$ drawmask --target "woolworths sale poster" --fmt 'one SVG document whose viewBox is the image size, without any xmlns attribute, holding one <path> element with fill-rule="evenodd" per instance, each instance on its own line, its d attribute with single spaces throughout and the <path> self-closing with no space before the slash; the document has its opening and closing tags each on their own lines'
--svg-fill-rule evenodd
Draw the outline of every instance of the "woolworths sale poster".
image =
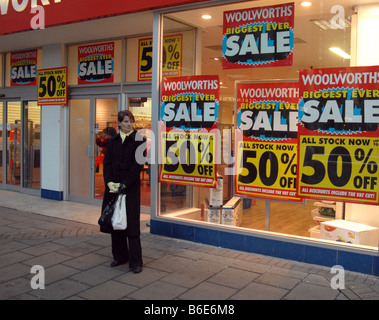
<svg viewBox="0 0 379 320">
<path fill-rule="evenodd" d="M 167 78 L 163 80 L 163 86 L 161 102 L 159 127 L 160 153 L 160 182 L 192 186 L 200 186 L 214 188 L 217 182 L 217 156 L 218 134 L 217 130 L 219 107 L 219 76 L 190 76 L 184 77 Z"/>
<path fill-rule="evenodd" d="M 300 195 L 309 198 L 334 200 L 379 205 L 379 172 L 378 168 L 379 154 L 379 66 L 362 67 L 334 68 L 300 70 L 300 90 L 299 117 L 300 122 L 298 131 L 299 149 L 298 191 Z"/>
<path fill-rule="evenodd" d="M 288 66 L 292 65 L 294 45 L 294 3 L 288 3 L 279 5 L 244 9 L 224 12 L 223 24 L 222 63 L 223 69 L 245 68 L 266 67 Z"/>
<path fill-rule="evenodd" d="M 235 195 L 292 201 L 297 202 L 301 200 L 297 193 L 297 140 L 298 106 L 299 91 L 298 82 L 295 82 L 243 82 L 237 83 L 235 119 L 236 126 L 235 139 L 236 158 L 235 163 L 236 173 L 234 177 L 234 185 Z"/>
</svg>

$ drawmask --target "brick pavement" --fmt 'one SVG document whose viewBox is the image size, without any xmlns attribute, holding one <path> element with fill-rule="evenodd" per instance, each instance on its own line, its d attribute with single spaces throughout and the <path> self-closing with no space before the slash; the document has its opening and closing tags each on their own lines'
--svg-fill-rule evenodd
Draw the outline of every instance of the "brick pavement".
<svg viewBox="0 0 379 320">
<path fill-rule="evenodd" d="M 144 268 L 142 273 L 136 274 L 130 272 L 127 265 L 122 265 L 112 269 L 109 264 L 111 260 L 110 237 L 99 232 L 97 225 L 76 222 L 8 208 L 0 207 L 0 300 L 138 300 L 142 301 L 163 300 L 177 300 L 194 301 L 222 300 L 231 303 L 243 300 L 379 300 L 379 281 L 378 277 L 345 271 L 345 289 L 333 290 L 330 285 L 332 276 L 329 268 L 216 247 L 153 235 L 145 228 L 142 237 Z M 45 289 L 32 289 L 31 285 L 33 278 L 37 273 L 32 273 L 31 268 L 37 264 L 44 268 Z"/>
</svg>

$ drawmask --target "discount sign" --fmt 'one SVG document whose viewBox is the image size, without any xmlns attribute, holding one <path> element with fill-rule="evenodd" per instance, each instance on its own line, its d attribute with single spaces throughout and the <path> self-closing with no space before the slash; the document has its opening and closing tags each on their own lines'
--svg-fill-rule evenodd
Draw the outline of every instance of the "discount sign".
<svg viewBox="0 0 379 320">
<path fill-rule="evenodd" d="M 163 77 L 167 77 L 180 76 L 182 68 L 182 34 L 178 34 L 176 35 L 171 35 L 163 37 L 163 46 L 162 69 L 162 73 Z M 152 77 L 152 60 L 153 42 L 152 38 L 145 38 L 139 40 L 139 52 L 138 75 L 138 81 L 151 81 Z"/>
<path fill-rule="evenodd" d="M 372 204 L 378 204 L 379 200 L 378 193 L 379 172 L 378 168 L 379 154 L 379 92 L 378 88 L 379 80 L 379 67 L 351 67 L 300 71 L 300 92 L 301 98 L 299 109 L 299 193 L 305 197 Z"/>
<path fill-rule="evenodd" d="M 235 193 L 241 195 L 293 201 L 300 201 L 297 192 L 297 126 L 299 87 L 297 82 L 281 82 L 263 83 L 241 82 L 237 84 L 236 126 L 236 157 Z"/>
<path fill-rule="evenodd" d="M 193 76 L 189 77 L 181 77 L 170 79 L 164 79 L 163 84 L 159 129 L 160 128 L 161 163 L 160 182 L 182 184 L 182 185 L 215 187 L 217 180 L 216 160 L 217 132 L 219 101 L 219 81 L 218 76 Z"/>
<path fill-rule="evenodd" d="M 38 71 L 38 105 L 67 105 L 67 91 L 66 87 L 67 81 L 67 67 L 60 68 L 44 69 Z"/>
</svg>

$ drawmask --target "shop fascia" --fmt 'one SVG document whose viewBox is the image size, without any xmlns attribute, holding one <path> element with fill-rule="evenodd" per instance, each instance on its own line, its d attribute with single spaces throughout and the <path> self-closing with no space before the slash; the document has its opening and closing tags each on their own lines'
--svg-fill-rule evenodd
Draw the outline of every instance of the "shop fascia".
<svg viewBox="0 0 379 320">
<path fill-rule="evenodd" d="M 30 1 L 30 9 L 35 8 L 40 5 L 45 6 L 52 4 L 57 4 L 61 3 L 61 0 L 41 0 L 39 4 L 38 2 L 40 1 L 36 0 L 30 0 L 32 1 L 27 0 L 23 0 L 19 3 L 18 1 L 10 0 L 4 0 L 0 1 L 0 7 L 1 15 L 7 15 L 10 7 L 10 3 L 14 11 L 18 12 L 22 12 L 26 10 Z"/>
</svg>

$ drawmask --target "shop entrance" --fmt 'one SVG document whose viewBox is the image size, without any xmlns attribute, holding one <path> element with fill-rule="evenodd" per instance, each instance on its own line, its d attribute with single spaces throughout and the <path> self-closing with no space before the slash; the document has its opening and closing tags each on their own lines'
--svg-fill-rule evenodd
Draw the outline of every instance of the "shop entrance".
<svg viewBox="0 0 379 320">
<path fill-rule="evenodd" d="M 40 137 L 41 110 L 36 101 L 7 100 L 0 103 L 0 183 L 5 184 L 7 189 L 19 191 L 20 190 L 26 191 L 27 193 L 38 194 L 40 187 L 40 154 L 41 150 Z"/>
<path fill-rule="evenodd" d="M 117 131 L 117 114 L 119 102 L 119 96 L 104 96 L 100 97 L 86 97 L 69 100 L 69 151 L 68 160 L 69 166 L 68 189 L 68 200 L 99 205 L 101 204 L 105 188 L 102 173 L 102 165 L 106 148 L 106 141 L 107 137 L 104 132 Z"/>
</svg>

